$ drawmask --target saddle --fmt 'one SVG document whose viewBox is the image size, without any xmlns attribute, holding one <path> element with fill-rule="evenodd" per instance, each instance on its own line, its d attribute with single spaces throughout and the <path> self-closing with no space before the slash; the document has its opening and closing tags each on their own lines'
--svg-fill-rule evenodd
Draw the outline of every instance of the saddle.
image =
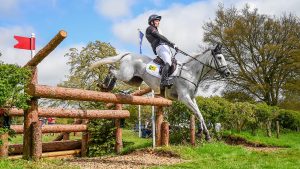
<svg viewBox="0 0 300 169">
<path fill-rule="evenodd" d="M 158 56 L 152 61 L 155 63 L 159 65 L 160 65 L 159 73 L 160 75 L 162 74 L 162 70 L 165 65 L 165 62 Z M 174 57 L 171 59 L 172 65 L 171 63 L 170 68 L 168 74 L 169 76 L 176 70 L 177 66 L 177 61 Z"/>
</svg>

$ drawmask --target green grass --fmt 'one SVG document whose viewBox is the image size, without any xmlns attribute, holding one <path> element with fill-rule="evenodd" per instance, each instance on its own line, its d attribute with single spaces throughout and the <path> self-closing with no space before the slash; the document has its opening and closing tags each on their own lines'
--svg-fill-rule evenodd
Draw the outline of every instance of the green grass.
<svg viewBox="0 0 300 169">
<path fill-rule="evenodd" d="M 123 130 L 123 139 L 124 147 L 122 151 L 122 154 L 126 154 L 137 149 L 148 147 L 150 147 L 152 144 L 152 139 L 150 138 L 148 139 L 144 138 L 140 138 L 138 137 L 138 133 L 133 132 L 130 130 Z"/>
<path fill-rule="evenodd" d="M 225 169 L 230 168 L 230 169 L 251 168 L 271 168 L 269 169 L 278 168 L 291 169 L 295 168 L 300 169 L 300 133 L 292 132 L 282 134 L 279 139 L 272 137 L 271 138 L 265 137 L 263 133 L 259 133 L 256 137 L 247 132 L 235 133 L 231 132 L 231 134 L 246 138 L 249 140 L 259 142 L 270 145 L 279 146 L 287 146 L 291 148 L 285 148 L 270 152 L 257 152 L 248 150 L 241 146 L 231 146 L 222 142 L 204 143 L 195 147 L 184 145 L 159 148 L 158 150 L 166 150 L 174 152 L 180 155 L 184 159 L 188 162 L 170 166 L 164 166 L 152 167 L 155 168 L 188 168 L 192 169 L 211 168 Z M 0 168 L 21 168 L 38 168 L 49 169 L 53 168 L 57 169 L 64 168 L 75 168 L 71 166 L 66 162 L 62 160 L 44 159 L 38 162 L 30 162 L 22 160 L 12 160 L 2 159 L 0 162 Z M 124 148 L 122 152 L 124 154 L 140 148 L 151 147 L 152 143 L 152 139 L 146 139 L 138 138 L 138 134 L 128 130 L 123 130 L 123 134 Z"/>
<path fill-rule="evenodd" d="M 16 160 L 1 159 L 0 162 L 0 169 L 42 169 L 79 169 L 79 167 L 72 165 L 74 166 L 69 165 L 68 163 L 63 160 L 55 159 L 44 159 L 37 161 L 28 161 L 20 159 Z"/>
<path fill-rule="evenodd" d="M 247 168 L 251 169 L 256 168 L 269 168 L 271 169 L 276 168 L 291 169 L 295 168 L 300 169 L 300 133 L 290 133 L 282 134 L 279 139 L 271 137 L 272 138 L 263 137 L 259 135 L 257 136 L 252 136 L 246 132 L 238 134 L 238 135 L 253 141 L 259 142 L 276 146 L 289 146 L 290 148 L 279 149 L 279 150 L 268 152 L 262 152 L 252 151 L 248 150 L 241 146 L 231 146 L 221 142 L 216 142 L 202 145 L 197 147 L 185 146 L 172 146 L 164 149 L 173 151 L 177 153 L 184 159 L 189 160 L 189 162 L 184 163 L 171 166 L 153 167 L 154 168 L 193 168 L 198 169 L 205 168 L 232 169 Z"/>
<path fill-rule="evenodd" d="M 239 133 L 232 131 L 229 131 L 225 132 L 225 135 L 231 134 L 232 135 L 239 136 L 245 138 L 250 141 L 254 142 L 258 142 L 263 143 L 267 145 L 273 146 L 286 147 L 296 148 L 300 149 L 300 132 L 291 132 L 281 133 L 278 140 L 274 134 L 274 132 L 272 136 L 273 137 L 266 137 L 266 134 L 262 131 L 258 131 L 256 136 L 253 136 L 250 132 L 244 131 Z"/>
</svg>

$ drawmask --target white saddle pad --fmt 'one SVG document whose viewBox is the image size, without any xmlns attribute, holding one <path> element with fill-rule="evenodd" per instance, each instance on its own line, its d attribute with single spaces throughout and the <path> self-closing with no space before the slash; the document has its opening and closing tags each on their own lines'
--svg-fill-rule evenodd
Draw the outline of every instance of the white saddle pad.
<svg viewBox="0 0 300 169">
<path fill-rule="evenodd" d="M 158 77 L 156 78 L 161 78 L 161 77 L 160 73 L 159 75 L 160 65 L 157 64 L 152 61 L 146 65 L 146 72 L 153 76 Z M 175 71 L 170 75 L 173 76 L 177 74 L 179 65 L 177 65 L 177 67 Z"/>
</svg>

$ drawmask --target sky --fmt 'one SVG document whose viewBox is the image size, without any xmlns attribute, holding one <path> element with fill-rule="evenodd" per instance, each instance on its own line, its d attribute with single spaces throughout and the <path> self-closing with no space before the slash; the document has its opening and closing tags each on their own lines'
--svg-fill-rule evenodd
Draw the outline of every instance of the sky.
<svg viewBox="0 0 300 169">
<path fill-rule="evenodd" d="M 0 59 L 6 63 L 11 63 L 21 65 L 26 64 L 30 59 L 30 51 L 17 49 L 12 48 L 17 43 L 13 36 L 16 35 L 29 37 L 34 32 L 36 36 L 36 52 L 48 43 L 60 30 L 64 30 L 68 33 L 68 37 L 47 57 L 39 64 L 38 69 L 39 83 L 47 85 L 55 86 L 65 80 L 69 70 L 67 63 L 68 58 L 64 57 L 70 48 L 76 48 L 80 49 L 89 43 L 98 40 L 109 43 L 116 48 L 118 52 L 139 52 L 138 33 L 138 28 L 144 32 L 147 27 L 147 19 L 152 14 L 162 15 L 162 19 L 160 27 L 165 36 L 183 50 L 193 54 L 199 51 L 199 45 L 203 45 L 203 24 L 214 19 L 218 4 L 221 3 L 226 7 L 234 6 L 241 10 L 247 3 L 252 9 L 257 8 L 259 13 L 274 16 L 280 16 L 284 13 L 293 13 L 300 17 L 300 0 L 290 0 L 286 1 L 278 0 L 195 0 L 103 0 L 37 0 L 0 0 L 0 53 L 2 53 Z M 149 43 L 144 38 L 143 45 L 143 53 L 151 57 L 153 56 Z"/>
</svg>

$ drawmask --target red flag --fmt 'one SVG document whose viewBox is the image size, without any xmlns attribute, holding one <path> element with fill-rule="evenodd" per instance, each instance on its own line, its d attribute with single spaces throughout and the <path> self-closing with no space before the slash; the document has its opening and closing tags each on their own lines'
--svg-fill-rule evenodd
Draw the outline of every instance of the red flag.
<svg viewBox="0 0 300 169">
<path fill-rule="evenodd" d="M 15 48 L 30 50 L 35 50 L 35 39 L 34 37 L 28 38 L 29 37 L 14 36 L 14 37 L 18 42 L 18 44 L 14 45 L 14 49 Z"/>
</svg>

